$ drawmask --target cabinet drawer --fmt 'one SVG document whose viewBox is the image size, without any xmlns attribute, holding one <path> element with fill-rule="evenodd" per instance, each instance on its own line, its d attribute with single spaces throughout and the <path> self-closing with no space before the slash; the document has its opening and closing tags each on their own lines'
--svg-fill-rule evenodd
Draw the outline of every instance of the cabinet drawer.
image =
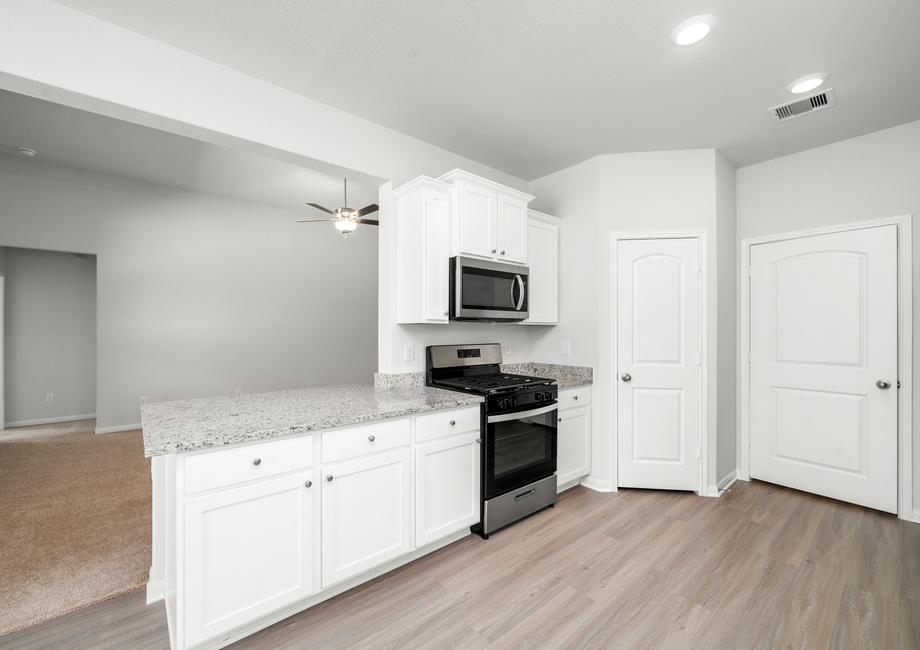
<svg viewBox="0 0 920 650">
<path fill-rule="evenodd" d="M 411 431 L 409 419 L 398 420 L 381 422 L 323 433 L 322 446 L 322 453 L 323 463 L 333 462 L 370 453 L 407 446 L 411 443 Z"/>
<path fill-rule="evenodd" d="M 480 407 L 476 406 L 462 409 L 439 412 L 416 417 L 416 433 L 415 438 L 416 442 L 422 442 L 459 433 L 480 430 L 481 422 Z"/>
<path fill-rule="evenodd" d="M 189 456 L 185 461 L 185 493 L 189 494 L 261 478 L 265 478 L 300 469 L 312 468 L 313 462 L 313 437 L 308 435 L 282 439 Z"/>
<path fill-rule="evenodd" d="M 591 391 L 589 385 L 570 389 L 560 390 L 558 396 L 559 410 L 580 406 L 584 406 L 590 404 L 591 398 Z"/>
</svg>

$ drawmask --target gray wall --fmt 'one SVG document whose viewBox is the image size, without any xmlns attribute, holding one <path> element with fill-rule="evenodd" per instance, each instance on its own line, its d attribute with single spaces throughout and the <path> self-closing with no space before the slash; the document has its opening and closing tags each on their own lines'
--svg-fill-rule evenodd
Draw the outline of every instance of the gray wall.
<svg viewBox="0 0 920 650">
<path fill-rule="evenodd" d="M 295 224 L 304 214 L 264 205 L 24 160 L 0 157 L 0 193 L 6 201 L 0 215 L 0 245 L 79 251 L 98 254 L 98 427 L 103 430 L 138 424 L 140 395 L 151 401 L 233 393 L 236 388 L 249 392 L 314 385 L 372 381 L 377 349 L 377 234 L 374 228 L 361 228 L 346 240 L 328 224 Z"/>
<path fill-rule="evenodd" d="M 717 348 L 716 377 L 718 406 L 717 423 L 717 447 L 716 480 L 720 482 L 737 469 L 737 428 L 736 413 L 737 393 L 736 384 L 737 350 L 736 326 L 737 304 L 736 295 L 737 275 L 736 216 L 736 170 L 721 154 L 716 153 L 715 165 L 716 209 L 717 226 L 714 245 L 716 249 L 717 294 L 718 298 L 716 326 Z"/>
<path fill-rule="evenodd" d="M 914 382 L 912 400 L 914 442 L 914 507 L 920 506 L 920 355 L 916 352 L 920 336 L 920 224 L 915 221 L 920 212 L 920 120 L 900 126 L 739 169 L 737 173 L 738 210 L 737 235 L 738 239 L 910 214 L 916 219 L 912 226 L 913 284 L 913 343 L 915 352 L 912 367 Z"/>
<path fill-rule="evenodd" d="M 5 250 L 6 295 L 5 300 L 5 417 L 7 426 L 27 424 L 41 420 L 93 416 L 96 408 L 96 260 L 91 256 L 78 256 L 67 253 L 12 248 Z M 52 402 L 45 402 L 45 396 L 50 393 L 55 396 Z"/>
</svg>

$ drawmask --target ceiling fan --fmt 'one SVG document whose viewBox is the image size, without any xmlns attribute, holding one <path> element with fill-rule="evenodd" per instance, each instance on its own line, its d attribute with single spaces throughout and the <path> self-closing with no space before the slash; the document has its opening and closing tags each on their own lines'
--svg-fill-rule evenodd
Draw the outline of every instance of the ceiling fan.
<svg viewBox="0 0 920 650">
<path fill-rule="evenodd" d="M 336 229 L 340 231 L 345 237 L 356 229 L 359 224 L 379 226 L 379 220 L 362 218 L 379 210 L 378 205 L 374 203 L 357 210 L 347 207 L 347 179 L 344 179 L 344 206 L 338 208 L 334 211 L 316 203 L 306 203 L 312 207 L 331 215 L 331 218 L 308 220 L 299 220 L 298 223 L 328 222 L 333 222 Z"/>
</svg>

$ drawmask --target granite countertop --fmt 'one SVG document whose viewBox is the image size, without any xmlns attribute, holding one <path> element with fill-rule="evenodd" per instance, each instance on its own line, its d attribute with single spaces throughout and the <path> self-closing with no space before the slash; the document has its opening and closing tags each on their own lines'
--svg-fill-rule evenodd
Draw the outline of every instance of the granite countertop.
<svg viewBox="0 0 920 650">
<path fill-rule="evenodd" d="M 394 389 L 383 389 L 368 385 L 343 385 L 241 395 L 237 397 L 219 397 L 144 404 L 141 410 L 145 457 L 148 457 L 257 441 L 307 432 L 401 417 L 422 413 L 479 404 L 483 398 L 467 394 L 419 386 Z"/>
<path fill-rule="evenodd" d="M 516 363 L 502 364 L 501 368 L 504 372 L 518 374 L 541 377 L 547 377 L 555 379 L 560 390 L 593 384 L 593 371 L 591 367 L 531 362 L 525 363 Z"/>
</svg>

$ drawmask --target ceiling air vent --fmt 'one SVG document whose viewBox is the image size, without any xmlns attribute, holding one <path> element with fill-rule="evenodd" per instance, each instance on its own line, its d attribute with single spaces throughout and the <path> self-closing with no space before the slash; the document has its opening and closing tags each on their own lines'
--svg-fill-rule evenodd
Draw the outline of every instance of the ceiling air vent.
<svg viewBox="0 0 920 650">
<path fill-rule="evenodd" d="M 833 89 L 830 88 L 802 99 L 770 108 L 769 111 L 774 120 L 778 122 L 789 120 L 810 113 L 835 106 L 836 102 Z"/>
</svg>

